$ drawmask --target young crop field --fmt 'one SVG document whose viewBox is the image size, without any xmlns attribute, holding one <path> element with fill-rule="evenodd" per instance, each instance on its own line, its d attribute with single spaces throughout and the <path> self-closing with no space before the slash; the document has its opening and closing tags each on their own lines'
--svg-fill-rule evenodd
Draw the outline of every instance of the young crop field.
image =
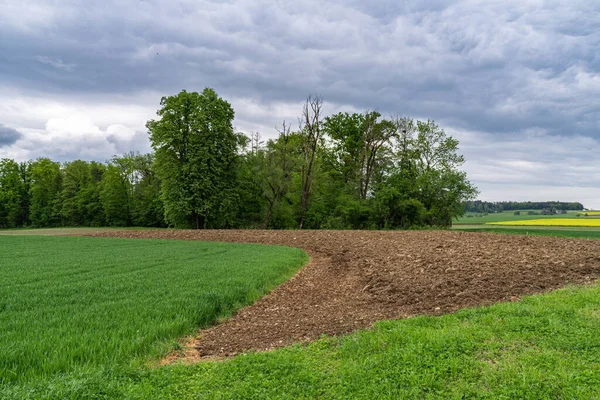
<svg viewBox="0 0 600 400">
<path fill-rule="evenodd" d="M 600 227 L 600 218 L 555 218 L 551 219 L 540 219 L 518 220 L 508 221 L 488 222 L 487 225 L 498 225 L 521 226 L 554 226 L 577 227 Z"/>
<path fill-rule="evenodd" d="M 0 398 L 7 397 L 13 390 L 20 391 L 38 382 L 42 386 L 99 373 L 110 374 L 117 370 L 161 356 L 175 345 L 177 338 L 192 333 L 199 327 L 206 326 L 257 299 L 278 284 L 289 278 L 307 259 L 306 254 L 298 249 L 275 246 L 154 240 L 145 241 L 109 238 L 13 236 L 0 236 Z"/>
</svg>

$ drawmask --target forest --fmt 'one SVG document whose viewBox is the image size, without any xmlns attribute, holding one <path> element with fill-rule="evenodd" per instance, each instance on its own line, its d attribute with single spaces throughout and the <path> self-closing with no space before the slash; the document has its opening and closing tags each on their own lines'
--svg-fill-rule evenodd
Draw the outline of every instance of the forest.
<svg viewBox="0 0 600 400">
<path fill-rule="evenodd" d="M 465 213 L 465 202 L 474 200 L 478 192 L 461 168 L 465 160 L 459 153 L 459 143 L 433 121 L 421 121 L 399 116 L 384 117 L 377 111 L 324 115 L 322 97 L 309 95 L 301 110 L 294 130 L 290 121 L 284 121 L 276 128 L 277 136 L 265 141 L 260 133 L 242 133 L 233 129 L 234 109 L 211 88 L 199 93 L 183 91 L 176 95 L 162 98 L 156 119 L 146 123 L 153 150 L 151 154 L 130 153 L 113 157 L 105 162 L 78 160 L 61 163 L 46 157 L 19 163 L 11 159 L 0 159 L 0 228 L 75 226 L 131 226 L 197 228 L 346 229 L 402 229 L 432 226 L 449 227 L 454 218 Z"/>
<path fill-rule="evenodd" d="M 527 210 L 547 210 L 551 209 L 560 210 L 565 210 L 580 211 L 584 209 L 583 203 L 575 202 L 562 202 L 556 201 L 534 202 L 529 201 L 523 202 L 510 201 L 494 202 L 489 202 L 478 200 L 474 201 L 469 201 L 465 203 L 465 210 L 468 212 L 489 213 L 506 211 Z"/>
</svg>

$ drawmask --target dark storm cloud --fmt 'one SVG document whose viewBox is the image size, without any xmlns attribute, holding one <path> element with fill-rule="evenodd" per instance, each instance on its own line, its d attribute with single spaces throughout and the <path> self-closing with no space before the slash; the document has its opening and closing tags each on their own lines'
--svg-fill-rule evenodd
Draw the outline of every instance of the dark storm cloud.
<svg viewBox="0 0 600 400">
<path fill-rule="evenodd" d="M 16 130 L 3 125 L 4 124 L 0 123 L 0 147 L 10 146 L 20 139 L 22 138 L 22 134 Z"/>
</svg>

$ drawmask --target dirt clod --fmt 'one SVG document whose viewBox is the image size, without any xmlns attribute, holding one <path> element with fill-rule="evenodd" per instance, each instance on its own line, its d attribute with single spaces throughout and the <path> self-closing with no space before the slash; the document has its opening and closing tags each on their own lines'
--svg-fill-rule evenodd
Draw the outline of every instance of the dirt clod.
<svg viewBox="0 0 600 400">
<path fill-rule="evenodd" d="M 311 258 L 310 264 L 302 269 L 291 279 L 254 304 L 241 310 L 231 319 L 200 332 L 187 346 L 184 361 L 193 362 L 201 359 L 232 355 L 250 350 L 263 351 L 317 338 L 322 334 L 337 335 L 368 327 L 377 320 L 402 318 L 418 314 L 442 314 L 466 307 L 483 305 L 503 301 L 519 301 L 522 296 L 558 288 L 570 284 L 589 283 L 600 278 L 600 241 L 546 237 L 519 236 L 447 231 L 321 231 L 183 230 L 149 230 L 98 233 L 93 236 L 175 239 L 275 244 L 304 248 Z"/>
</svg>

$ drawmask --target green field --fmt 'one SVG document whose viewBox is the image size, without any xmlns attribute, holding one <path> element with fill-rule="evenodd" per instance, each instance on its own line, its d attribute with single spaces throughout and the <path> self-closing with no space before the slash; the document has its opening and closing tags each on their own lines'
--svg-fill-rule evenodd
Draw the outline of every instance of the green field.
<svg viewBox="0 0 600 400">
<path fill-rule="evenodd" d="M 522 220 L 540 219 L 551 218 L 574 218 L 577 214 L 581 214 L 584 212 L 574 211 L 570 211 L 566 214 L 541 215 L 527 215 L 528 211 L 540 212 L 540 210 L 520 210 L 521 215 L 514 215 L 514 211 L 507 211 L 499 213 L 490 213 L 484 216 L 477 216 L 481 213 L 466 213 L 464 216 L 454 220 L 452 225 L 471 224 L 484 224 L 490 222 L 517 221 Z M 587 217 L 581 216 L 580 218 L 585 218 Z"/>
<path fill-rule="evenodd" d="M 600 228 L 596 227 L 560 227 L 550 226 L 546 227 L 542 226 L 509 226 L 487 225 L 460 225 L 453 228 L 455 230 L 475 232 L 485 232 L 505 234 L 514 234 L 529 235 L 548 236 L 565 237 L 591 239 L 600 239 Z"/>
<path fill-rule="evenodd" d="M 542 215 L 527 215 L 528 210 L 520 210 L 521 215 L 514 215 L 514 211 L 499 213 L 494 213 L 483 216 L 478 216 L 474 213 L 468 213 L 453 223 L 452 229 L 456 230 L 513 234 L 537 235 L 582 238 L 600 238 L 600 227 L 596 226 L 563 226 L 547 221 L 548 226 L 532 225 L 517 225 L 523 221 L 555 219 L 565 219 L 577 222 L 583 224 L 596 225 L 599 220 L 598 216 L 593 211 L 589 212 L 589 216 L 584 216 L 585 212 L 575 211 L 570 211 L 566 214 Z M 515 225 L 510 224 L 511 221 L 515 221 Z"/>
<path fill-rule="evenodd" d="M 586 217 L 588 218 L 563 218 L 541 219 L 536 219 L 512 221 L 490 222 L 485 225 L 520 226 L 536 226 L 557 227 L 561 226 L 570 227 L 595 227 L 600 228 L 600 218 Z"/>
<path fill-rule="evenodd" d="M 163 355 L 175 346 L 177 338 L 192 333 L 199 327 L 206 326 L 255 300 L 272 288 L 290 277 L 308 258 L 303 251 L 286 247 L 198 242 L 75 237 L 0 236 L 0 398 L 6 397 L 14 390 L 23 390 L 37 383 L 45 387 L 96 374 L 112 374 L 127 367 L 143 365 L 149 360 Z"/>
</svg>

